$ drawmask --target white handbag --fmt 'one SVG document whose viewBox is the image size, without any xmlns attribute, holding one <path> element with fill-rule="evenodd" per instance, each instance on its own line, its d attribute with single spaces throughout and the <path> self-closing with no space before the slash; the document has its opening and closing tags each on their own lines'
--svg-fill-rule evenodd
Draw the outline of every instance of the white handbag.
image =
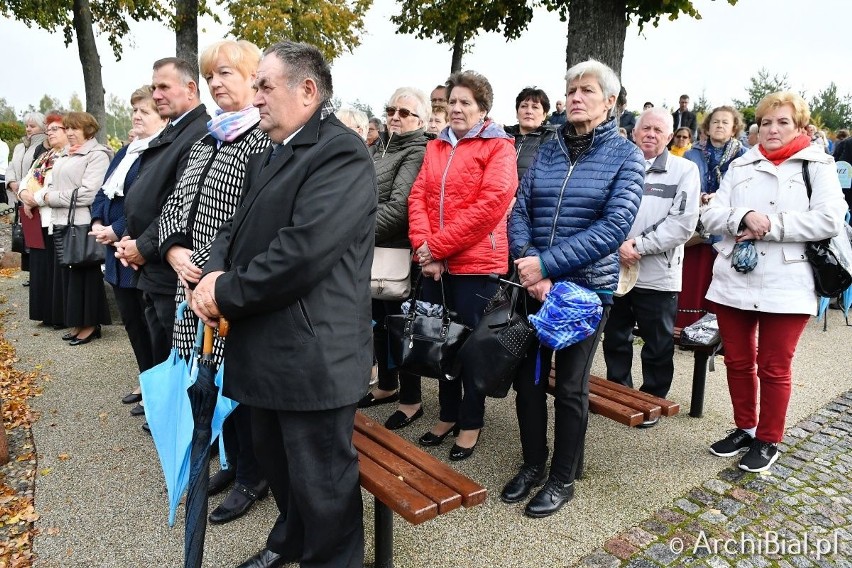
<svg viewBox="0 0 852 568">
<path fill-rule="evenodd" d="M 395 248 L 375 247 L 374 256 L 371 272 L 371 294 L 373 299 L 380 300 L 403 300 L 409 297 L 411 289 L 410 277 L 412 254 L 409 248 Z"/>
</svg>

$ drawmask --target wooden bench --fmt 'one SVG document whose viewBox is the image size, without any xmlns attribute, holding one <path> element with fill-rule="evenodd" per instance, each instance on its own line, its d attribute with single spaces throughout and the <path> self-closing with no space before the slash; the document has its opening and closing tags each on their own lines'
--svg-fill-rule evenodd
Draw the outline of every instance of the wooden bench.
<svg viewBox="0 0 852 568">
<path fill-rule="evenodd" d="M 681 407 L 678 403 L 661 398 L 591 375 L 589 382 L 589 407 L 590 411 L 631 427 L 635 427 L 645 421 L 657 419 L 662 416 L 669 417 L 679 413 Z M 547 392 L 554 395 L 555 381 L 555 369 L 551 368 Z"/>
<path fill-rule="evenodd" d="M 359 412 L 355 416 L 355 428 L 353 442 L 359 454 L 361 486 L 375 496 L 375 568 L 393 568 L 393 511 L 412 524 L 419 524 L 463 506 L 470 507 L 483 503 L 488 495 L 486 489 L 426 452 Z"/>
</svg>

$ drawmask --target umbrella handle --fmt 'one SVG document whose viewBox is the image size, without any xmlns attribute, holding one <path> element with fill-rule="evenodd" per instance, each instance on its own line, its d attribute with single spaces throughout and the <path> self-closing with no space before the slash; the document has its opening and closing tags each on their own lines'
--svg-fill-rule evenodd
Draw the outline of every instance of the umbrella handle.
<svg viewBox="0 0 852 568">
<path fill-rule="evenodd" d="M 223 317 L 219 317 L 218 333 L 219 337 L 227 337 L 230 327 L 228 320 Z"/>
<path fill-rule="evenodd" d="M 213 353 L 214 333 L 214 329 L 208 326 L 204 326 L 204 332 L 202 354 L 204 356 L 208 356 Z"/>
</svg>

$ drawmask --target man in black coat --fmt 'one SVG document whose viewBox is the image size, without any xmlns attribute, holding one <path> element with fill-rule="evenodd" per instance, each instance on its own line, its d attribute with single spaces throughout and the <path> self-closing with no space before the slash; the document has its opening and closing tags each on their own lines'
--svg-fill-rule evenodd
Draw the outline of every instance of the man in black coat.
<svg viewBox="0 0 852 568">
<path fill-rule="evenodd" d="M 159 254 L 159 218 L 164 204 L 176 186 L 187 164 L 191 146 L 208 132 L 206 125 L 209 118 L 204 105 L 200 103 L 194 70 L 186 61 L 176 58 L 164 58 L 154 63 L 152 85 L 154 89 L 153 98 L 161 117 L 170 119 L 169 124 L 157 139 L 153 140 L 142 154 L 139 174 L 125 200 L 127 226 L 125 235 L 117 245 L 117 256 L 128 263 L 139 267 L 138 289 L 142 290 L 146 305 L 146 318 L 151 336 L 154 360 L 159 363 L 167 358 L 172 346 L 177 278 L 175 271 Z"/>
<path fill-rule="evenodd" d="M 675 131 L 679 128 L 684 127 L 688 127 L 691 131 L 693 140 L 695 140 L 698 126 L 696 117 L 694 113 L 688 110 L 689 102 L 690 100 L 688 95 L 684 94 L 679 98 L 679 109 L 672 113 L 673 125 L 673 131 Z"/>
<path fill-rule="evenodd" d="M 852 164 L 852 138 L 848 138 L 836 144 L 833 155 L 835 162 L 843 161 Z M 849 207 L 852 211 L 852 189 L 844 188 L 843 190 L 844 196 Z"/>
<path fill-rule="evenodd" d="M 249 161 L 243 201 L 234 216 L 224 224 L 214 242 L 203 275 L 192 295 L 193 310 L 209 325 L 224 316 L 231 325 L 225 348 L 224 394 L 251 407 L 255 452 L 281 512 L 262 550 L 243 564 L 241 568 L 268 568 L 299 560 L 302 567 L 363 567 L 363 528 L 358 459 L 352 441 L 356 403 L 367 390 L 372 361 L 370 275 L 373 252 L 377 190 L 373 165 L 363 141 L 331 113 L 332 82 L 329 66 L 314 46 L 283 41 L 268 48 L 257 72 L 255 105 L 260 109 L 260 128 L 269 134 L 274 147 Z"/>
</svg>

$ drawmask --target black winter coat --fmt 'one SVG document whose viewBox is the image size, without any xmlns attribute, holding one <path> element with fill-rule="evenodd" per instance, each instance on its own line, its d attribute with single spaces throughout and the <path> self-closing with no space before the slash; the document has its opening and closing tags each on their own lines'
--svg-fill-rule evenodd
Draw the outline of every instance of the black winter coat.
<svg viewBox="0 0 852 568">
<path fill-rule="evenodd" d="M 556 136 L 556 127 L 541 126 L 536 130 L 526 135 L 521 134 L 519 125 L 504 127 L 506 133 L 514 136 L 514 141 L 517 158 L 518 181 L 519 183 L 526 171 L 531 166 L 540 146 Z"/>
<path fill-rule="evenodd" d="M 376 218 L 375 245 L 381 247 L 404 248 L 410 246 L 408 238 L 408 197 L 412 186 L 420 170 L 424 157 L 428 140 L 424 134 L 425 129 L 420 129 L 400 135 L 392 135 L 384 151 L 375 146 L 370 147 L 375 167 L 378 187 L 378 207 Z"/>
<path fill-rule="evenodd" d="M 148 292 L 174 295 L 177 285 L 177 276 L 159 252 L 159 219 L 162 209 L 178 182 L 187 164 L 192 145 L 207 133 L 206 124 L 209 118 L 204 105 L 200 105 L 187 114 L 174 126 L 165 130 L 160 138 L 151 142 L 140 158 L 141 163 L 138 175 L 133 186 L 133 191 L 128 193 L 124 203 L 127 226 L 125 234 L 135 239 L 137 248 L 146 261 L 140 270 L 137 288 Z"/>
</svg>

